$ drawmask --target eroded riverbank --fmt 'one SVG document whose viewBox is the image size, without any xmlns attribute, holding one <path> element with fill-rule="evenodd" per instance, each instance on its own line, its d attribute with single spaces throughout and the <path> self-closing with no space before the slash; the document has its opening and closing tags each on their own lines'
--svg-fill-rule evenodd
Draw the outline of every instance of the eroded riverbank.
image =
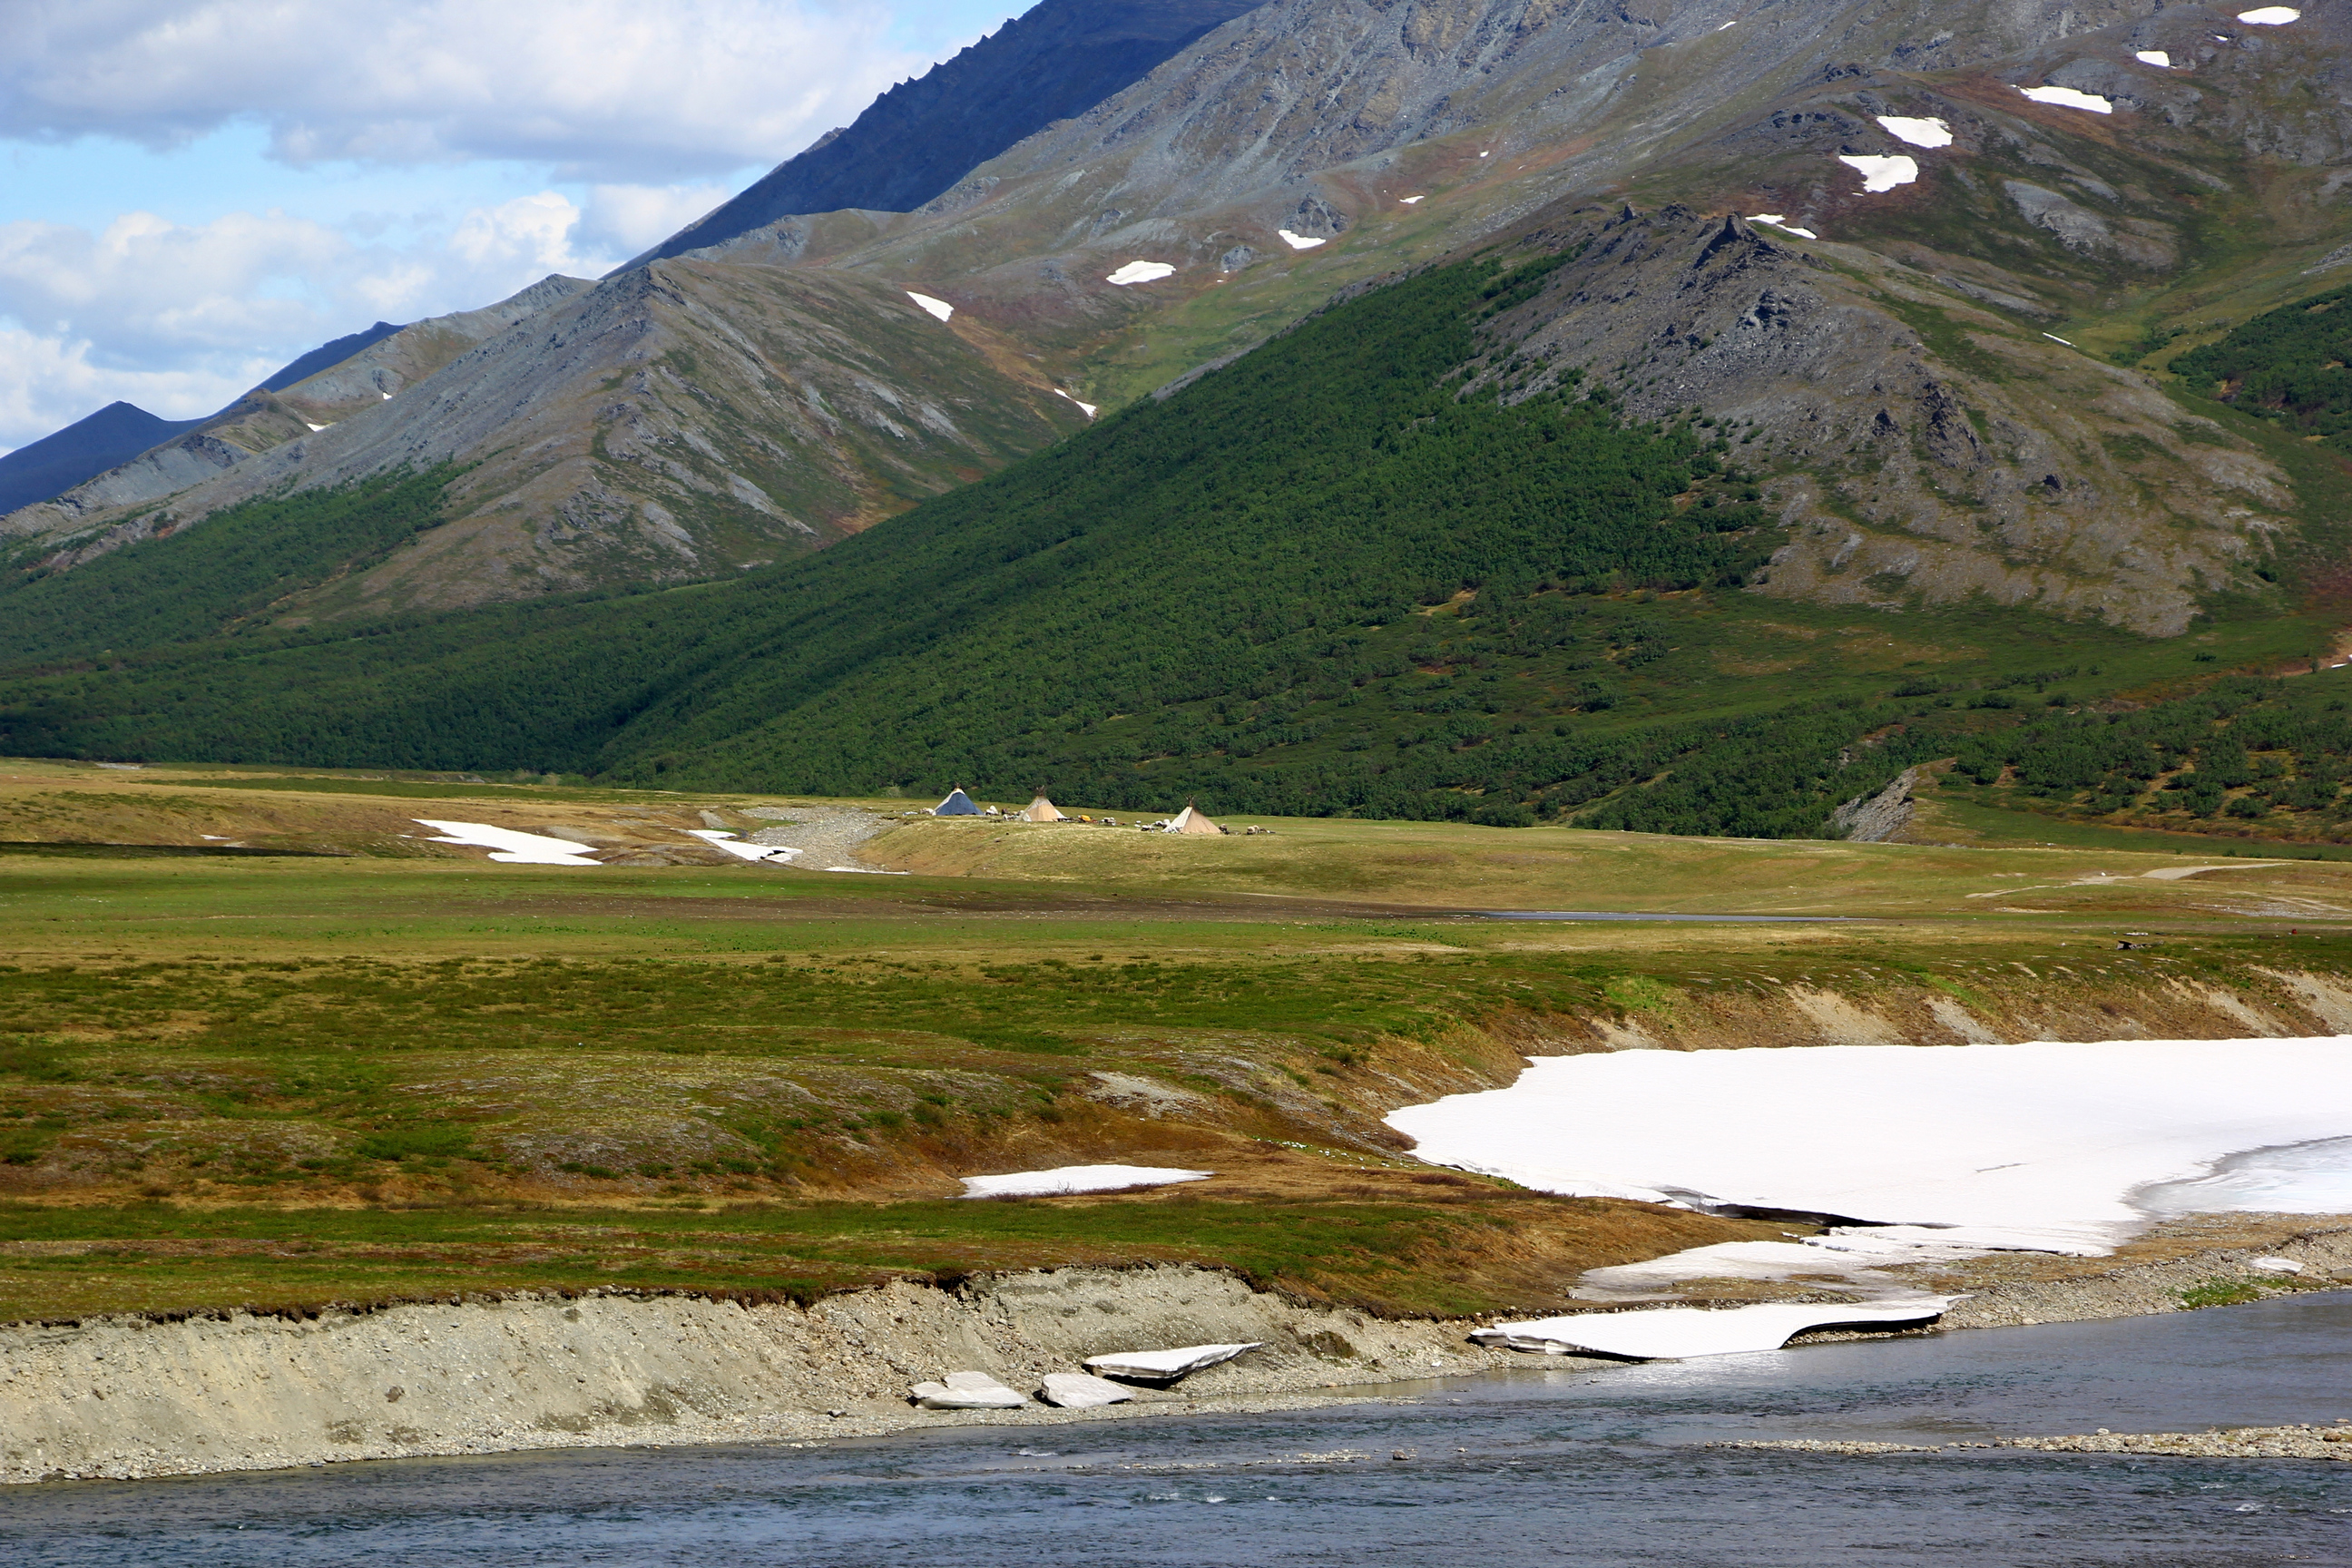
<svg viewBox="0 0 2352 1568">
<path fill-rule="evenodd" d="M 965 1426 L 1052 1426 L 1147 1416 L 1295 1409 L 1370 1399 L 1431 1379 L 1517 1367 L 1613 1365 L 1580 1357 L 1538 1358 L 1469 1344 L 1470 1320 L 1400 1321 L 1290 1300 L 1215 1270 L 1178 1267 L 1118 1270 L 1078 1268 L 978 1277 L 952 1289 L 908 1283 L 831 1296 L 806 1306 L 674 1296 L 536 1296 L 283 1318 L 237 1314 L 165 1321 L 124 1317 L 0 1329 L 0 1481 L 119 1479 L 302 1467 L 352 1460 L 585 1447 L 819 1441 Z M 2215 1279 L 2242 1282 L 2251 1293 L 2352 1279 L 2352 1218 L 2230 1215 L 2163 1226 L 2109 1259 L 1992 1256 L 1939 1272 L 1937 1286 L 1973 1293 L 1938 1325 L 1944 1330 L 2080 1321 L 2182 1310 L 2181 1292 Z M 924 1412 L 906 1404 L 907 1385 L 952 1370 L 982 1370 L 1024 1391 L 1095 1354 L 1172 1344 L 1251 1341 L 1265 1347 L 1164 1391 L 1139 1389 L 1133 1403 L 1096 1411 Z M 2253 1269 L 2258 1255 L 2303 1263 L 2300 1277 Z"/>
</svg>

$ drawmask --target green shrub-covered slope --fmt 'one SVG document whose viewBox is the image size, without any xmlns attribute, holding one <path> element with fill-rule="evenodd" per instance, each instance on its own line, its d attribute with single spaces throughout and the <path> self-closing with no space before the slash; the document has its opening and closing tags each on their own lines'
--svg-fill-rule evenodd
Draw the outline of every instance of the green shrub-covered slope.
<svg viewBox="0 0 2352 1568">
<path fill-rule="evenodd" d="M 2269 607 L 2189 647 L 1984 605 L 1898 616 L 1768 602 L 1738 588 L 1779 541 L 1731 433 L 1696 411 L 1665 425 L 1637 425 L 1575 389 L 1512 405 L 1460 390 L 1497 312 L 1531 295 L 1556 259 L 1470 261 L 1428 271 L 1338 305 L 1232 366 L 823 552 L 735 582 L 600 602 L 539 603 L 345 629 L 286 633 L 257 624 L 258 571 L 203 577 L 193 535 L 122 552 L 122 591 L 71 632 L 52 627 L 17 645 L 52 661 L 0 678 L 0 747 L 14 752 L 561 771 L 634 783 L 843 794 L 968 788 L 1009 798 L 1037 784 L 1084 803 L 1151 810 L 1196 795 L 1212 808 L 1526 822 L 1571 813 L 1590 826 L 1768 836 L 1819 832 L 1830 807 L 1918 762 L 2119 689 L 2217 676 L 2232 664 L 2307 651 L 2310 627 Z M 175 604 L 153 587 L 177 562 L 201 590 Z M 420 479 L 382 493 L 411 519 Z"/>
</svg>

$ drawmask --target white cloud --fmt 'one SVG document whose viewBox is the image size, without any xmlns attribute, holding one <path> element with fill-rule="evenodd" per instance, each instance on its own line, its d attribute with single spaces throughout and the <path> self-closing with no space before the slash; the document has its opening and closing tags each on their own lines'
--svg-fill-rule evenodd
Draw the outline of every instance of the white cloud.
<svg viewBox="0 0 2352 1568">
<path fill-rule="evenodd" d="M 881 89 L 928 66 L 923 58 L 886 45 L 888 12 L 878 5 L 835 11 L 809 0 L 6 0 L 5 48 L 0 50 L 0 136 L 46 140 L 103 134 L 164 148 L 234 121 L 257 121 L 269 128 L 274 155 L 295 163 L 347 159 L 392 163 L 489 157 L 547 163 L 570 178 L 642 182 L 775 162 L 860 111 Z"/>
<path fill-rule="evenodd" d="M 625 259 L 719 206 L 733 193 L 725 187 L 703 184 L 662 186 L 605 184 L 593 186 L 582 226 L 583 236 L 618 250 Z"/>
<path fill-rule="evenodd" d="M 553 272 L 595 277 L 628 254 L 583 238 L 581 208 L 560 192 L 545 191 L 467 210 L 445 233 L 412 245 L 361 244 L 330 227 L 286 215 L 234 213 L 205 225 L 177 225 L 147 212 L 126 213 L 99 231 L 33 221 L 0 225 L 0 448 L 24 444 L 120 397 L 170 418 L 212 412 L 296 354 L 376 319 L 404 321 L 489 303 Z"/>
<path fill-rule="evenodd" d="M 278 214 L 231 214 L 203 226 L 175 225 L 147 212 L 121 215 L 100 232 L 37 222 L 0 223 L 0 315 L 93 343 L 101 358 L 141 359 L 226 349 L 252 349 L 308 332 L 314 311 L 299 296 L 310 279 L 352 257 L 351 242 L 323 226 Z"/>
</svg>

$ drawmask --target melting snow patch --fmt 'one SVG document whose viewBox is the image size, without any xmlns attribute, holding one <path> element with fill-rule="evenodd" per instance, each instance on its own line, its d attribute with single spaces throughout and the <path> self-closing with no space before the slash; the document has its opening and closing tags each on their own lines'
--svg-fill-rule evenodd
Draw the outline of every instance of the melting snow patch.
<svg viewBox="0 0 2352 1568">
<path fill-rule="evenodd" d="M 2141 62 L 2148 65 L 2169 69 L 2171 63 L 2168 52 L 2161 50 L 2143 50 L 2136 52 L 2135 58 Z"/>
<path fill-rule="evenodd" d="M 2294 8 L 2284 6 L 2265 6 L 2238 14 L 2236 19 L 2243 24 L 2258 26 L 2282 26 L 2299 20 L 2302 13 Z"/>
<path fill-rule="evenodd" d="M 1954 139 L 1947 121 L 1939 118 L 1917 118 L 1883 115 L 1877 117 L 1879 123 L 1893 135 L 1907 143 L 1924 148 L 1939 148 L 1951 144 Z"/>
<path fill-rule="evenodd" d="M 1076 405 L 1091 419 L 1097 414 L 1097 406 L 1079 400 L 1066 391 L 1055 387 L 1055 395 L 1060 396 Z"/>
<path fill-rule="evenodd" d="M 1472 1332 L 1470 1339 L 1484 1344 L 1556 1354 L 1584 1351 L 1645 1360 L 1757 1352 L 1780 1348 L 1796 1333 L 1827 1326 L 1887 1327 L 1929 1321 L 1944 1312 L 1955 1298 L 1916 1295 L 1907 1300 L 1839 1305 L 1764 1305 L 1713 1310 L 1684 1307 L 1618 1313 L 1588 1314 L 1499 1324 Z"/>
<path fill-rule="evenodd" d="M 1877 194 L 1917 181 L 1918 166 L 1916 160 L 1906 155 L 1840 155 L 1839 161 L 1853 168 L 1864 176 L 1864 194 Z"/>
<path fill-rule="evenodd" d="M 1124 1352 L 1090 1358 L 1083 1363 L 1092 1371 L 1111 1376 L 1154 1383 L 1171 1383 L 1198 1371 L 1229 1361 L 1248 1351 L 1262 1347 L 1262 1342 L 1236 1344 L 1205 1344 L 1153 1352 Z"/>
<path fill-rule="evenodd" d="M 1425 195 L 1414 195 L 1400 198 L 1401 205 L 1410 205 L 1418 204 L 1425 199 Z"/>
<path fill-rule="evenodd" d="M 319 432 L 329 427 L 325 425 L 311 423 L 306 420 L 304 422 L 309 429 L 313 432 Z"/>
<path fill-rule="evenodd" d="M 2300 1274 L 2305 1271 L 2305 1266 L 2297 1261 L 2279 1257 L 2261 1257 L 2250 1260 L 2250 1267 L 2268 1272 Z"/>
<path fill-rule="evenodd" d="M 575 866 L 597 866 L 601 863 L 590 858 L 593 847 L 558 838 L 473 823 L 412 818 L 445 835 L 426 842 L 488 847 L 492 852 L 488 858 L 500 863 Z"/>
<path fill-rule="evenodd" d="M 2045 331 L 2041 334 L 2051 341 L 2059 342 L 2066 346 L 2075 346 L 2070 341 Z"/>
<path fill-rule="evenodd" d="M 962 1178 L 966 1187 L 964 1197 L 1055 1195 L 1124 1190 L 1206 1179 L 1215 1174 L 1212 1172 L 1114 1164 L 1063 1167 L 1039 1171 Z"/>
<path fill-rule="evenodd" d="M 2179 1203 L 2158 1199 L 2170 1186 L 2200 1177 L 2201 1211 L 2247 1207 L 2295 1213 L 2307 1188 L 2315 1203 L 2341 1201 L 2341 1161 L 2267 1158 L 2259 1183 L 2202 1176 L 2243 1152 L 2352 1139 L 2352 1036 L 2316 1038 L 1740 1049 L 1700 1052 L 1640 1050 L 1536 1061 L 1512 1087 L 1394 1111 L 1388 1123 L 1418 1140 L 1418 1157 L 1567 1194 L 1623 1196 L 1705 1207 L 1730 1205 L 1840 1216 L 1864 1226 L 1816 1240 L 1832 1253 L 1892 1256 L 1912 1246 L 2101 1252 Z"/>
<path fill-rule="evenodd" d="M 1324 238 L 1303 237 L 1286 228 L 1277 230 L 1278 235 L 1292 249 L 1302 250 L 1316 247 L 1327 243 Z"/>
<path fill-rule="evenodd" d="M 1107 276 L 1106 282 L 1121 287 L 1157 280 L 1171 276 L 1176 270 L 1172 265 L 1139 260 L 1135 260 L 1124 265 L 1116 271 Z"/>
<path fill-rule="evenodd" d="M 1782 215 L 1755 215 L 1748 219 L 1752 223 L 1769 224 L 1789 233 L 1810 238 L 1819 238 L 1812 230 L 1788 224 Z"/>
<path fill-rule="evenodd" d="M 798 848 L 765 846 L 739 840 L 734 834 L 715 830 L 686 830 L 692 836 L 731 856 L 749 861 L 789 862 L 803 852 Z"/>
<path fill-rule="evenodd" d="M 2054 86 L 2017 89 L 2025 96 L 2034 101 L 2106 114 L 2113 112 L 2112 100 L 2069 88 Z"/>
<path fill-rule="evenodd" d="M 907 296 L 920 308 L 942 322 L 950 321 L 956 308 L 949 302 L 908 289 Z"/>
</svg>

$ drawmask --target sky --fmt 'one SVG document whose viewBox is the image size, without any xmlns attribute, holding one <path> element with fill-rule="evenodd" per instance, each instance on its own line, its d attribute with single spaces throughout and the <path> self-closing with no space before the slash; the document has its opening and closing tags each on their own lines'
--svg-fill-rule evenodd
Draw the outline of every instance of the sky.
<svg viewBox="0 0 2352 1568">
<path fill-rule="evenodd" d="M 121 398 L 170 419 L 210 414 L 310 347 L 382 320 L 398 322 L 489 304 L 554 271 L 593 278 L 733 195 L 887 89 L 992 31 L 1027 0 L 0 0 L 0 451 L 14 448 Z"/>
</svg>

